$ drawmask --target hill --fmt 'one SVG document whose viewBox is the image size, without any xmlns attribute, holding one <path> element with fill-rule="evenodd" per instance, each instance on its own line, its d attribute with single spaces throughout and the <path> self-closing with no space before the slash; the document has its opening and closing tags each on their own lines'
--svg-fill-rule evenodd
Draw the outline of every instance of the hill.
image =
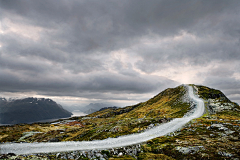
<svg viewBox="0 0 240 160">
<path fill-rule="evenodd" d="M 108 109 L 116 109 L 120 107 L 112 106 L 114 107 L 105 107 L 100 109 L 99 111 L 102 111 Z"/>
<path fill-rule="evenodd" d="M 96 157 L 108 159 L 233 159 L 239 158 L 240 134 L 240 109 L 239 105 L 229 100 L 221 91 L 203 86 L 195 85 L 191 85 L 194 89 L 195 94 L 204 99 L 206 109 L 206 113 L 201 117 L 191 121 L 180 129 L 168 135 L 155 138 L 144 143 L 125 147 L 99 151 L 96 150 L 83 152 L 84 151 L 78 151 L 61 153 L 41 154 L 41 156 L 54 158 L 65 159 L 69 157 L 77 158 L 78 157 L 89 159 Z M 65 120 L 60 120 L 50 124 L 50 123 L 26 125 L 21 126 L 19 125 L 4 127 L 0 127 L 0 140 L 3 142 L 10 142 L 14 141 L 23 142 L 46 142 L 54 139 L 58 141 L 89 141 L 109 138 L 110 137 L 114 138 L 119 136 L 143 132 L 157 126 L 167 122 L 175 118 L 181 118 L 197 105 L 187 96 L 188 89 L 183 85 L 174 88 L 170 88 L 165 90 L 147 101 L 131 106 L 116 109 L 110 108 L 100 111 L 91 114 L 83 117 L 76 117 Z M 33 131 L 27 136 L 25 136 L 29 131 Z"/>
<path fill-rule="evenodd" d="M 61 105 L 58 104 L 50 99 L 38 98 L 30 98 L 20 99 L 9 101 L 5 100 L 7 99 L 2 98 L 0 101 L 0 123 L 5 124 L 9 124 L 26 123 L 38 121 L 48 119 L 52 119 L 70 117 L 71 113 L 63 109 Z"/>
<path fill-rule="evenodd" d="M 81 108 L 77 108 L 84 113 L 89 114 L 96 112 L 102 109 L 103 108 L 108 108 L 111 106 L 109 104 L 99 103 L 91 103 L 86 106 Z"/>
</svg>

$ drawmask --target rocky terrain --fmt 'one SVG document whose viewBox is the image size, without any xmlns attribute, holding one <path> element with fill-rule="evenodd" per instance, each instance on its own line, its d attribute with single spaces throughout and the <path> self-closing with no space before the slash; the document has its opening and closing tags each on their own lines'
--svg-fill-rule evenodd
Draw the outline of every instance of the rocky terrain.
<svg viewBox="0 0 240 160">
<path fill-rule="evenodd" d="M 16 155 L 12 153 L 1 155 L 1 159 L 24 159 L 28 158 L 51 159 L 235 159 L 239 159 L 240 155 L 240 122 L 239 105 L 230 101 L 221 91 L 202 86 L 191 85 L 195 88 L 195 93 L 205 100 L 206 112 L 202 117 L 193 120 L 178 130 L 168 135 L 156 138 L 140 144 L 124 147 L 108 149 L 109 150 L 97 150 L 79 151 L 52 153 L 24 155 Z M 60 120 L 53 123 L 38 123 L 27 125 L 1 126 L 0 130 L 0 140 L 2 143 L 13 142 L 47 142 L 70 141 L 88 141 L 113 137 L 135 133 L 142 132 L 153 127 L 169 121 L 174 118 L 179 118 L 183 116 L 194 106 L 186 95 L 186 89 L 183 85 L 179 87 L 165 90 L 146 102 L 140 103 L 136 105 L 123 108 L 115 109 L 110 108 L 105 110 L 93 113 L 84 117 L 77 117 L 66 120 Z"/>
</svg>

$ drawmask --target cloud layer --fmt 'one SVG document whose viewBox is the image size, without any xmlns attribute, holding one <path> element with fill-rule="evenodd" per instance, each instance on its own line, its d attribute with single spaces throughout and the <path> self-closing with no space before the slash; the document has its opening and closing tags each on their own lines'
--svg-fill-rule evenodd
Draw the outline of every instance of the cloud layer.
<svg viewBox="0 0 240 160">
<path fill-rule="evenodd" d="M 0 91 L 2 96 L 11 94 L 18 95 L 33 93 L 36 95 L 51 96 L 61 99 L 68 97 L 79 97 L 87 101 L 111 101 L 121 104 L 130 104 L 145 100 L 164 89 L 183 83 L 193 83 L 205 85 L 223 90 L 231 98 L 240 104 L 240 18 L 240 4 L 238 0 L 227 1 L 223 0 L 205 1 L 191 1 L 163 0 L 159 1 L 135 0 L 122 0 L 116 1 L 104 0 L 100 1 L 88 0 L 73 1 L 61 0 L 57 1 L 51 0 L 39 0 L 35 1 L 27 0 L 17 1 L 0 1 L 0 18 L 1 22 L 0 31 Z"/>
</svg>

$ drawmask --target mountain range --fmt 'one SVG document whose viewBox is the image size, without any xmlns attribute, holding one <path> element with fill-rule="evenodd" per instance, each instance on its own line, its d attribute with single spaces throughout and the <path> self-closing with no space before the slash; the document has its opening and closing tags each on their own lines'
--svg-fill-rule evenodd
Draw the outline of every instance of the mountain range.
<svg viewBox="0 0 240 160">
<path fill-rule="evenodd" d="M 69 117 L 73 114 L 69 112 L 62 108 L 63 107 L 50 99 L 40 98 L 31 98 L 19 99 L 8 101 L 4 98 L 0 98 L 0 123 L 5 124 L 6 124 L 29 123 L 48 119 L 56 119 Z"/>
</svg>

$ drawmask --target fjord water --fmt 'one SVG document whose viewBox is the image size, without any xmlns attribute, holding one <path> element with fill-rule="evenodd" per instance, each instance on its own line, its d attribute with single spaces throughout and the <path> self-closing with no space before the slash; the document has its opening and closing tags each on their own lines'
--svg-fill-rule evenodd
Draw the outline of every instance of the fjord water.
<svg viewBox="0 0 240 160">
<path fill-rule="evenodd" d="M 61 118 L 60 119 L 67 119 L 72 117 L 76 117 L 88 115 L 78 110 L 74 110 L 72 113 L 71 117 Z M 57 119 L 55 118 L 53 119 L 47 119 L 38 121 L 30 122 L 26 123 L 29 124 L 30 124 L 38 122 L 44 122 L 42 123 L 47 122 L 51 122 L 59 120 L 59 119 L 58 117 Z M 4 126 L 15 125 L 13 124 L 1 124 L 0 122 L 0 126 Z"/>
</svg>

